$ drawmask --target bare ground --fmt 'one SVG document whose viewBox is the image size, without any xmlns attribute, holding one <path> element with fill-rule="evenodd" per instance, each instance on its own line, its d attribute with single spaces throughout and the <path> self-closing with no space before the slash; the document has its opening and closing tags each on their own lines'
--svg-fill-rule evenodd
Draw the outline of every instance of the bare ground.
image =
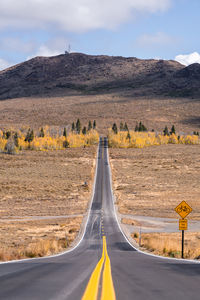
<svg viewBox="0 0 200 300">
<path fill-rule="evenodd" d="M 64 126 L 69 125 L 79 117 L 84 125 L 90 120 L 96 119 L 99 133 L 107 133 L 107 128 L 112 126 L 115 121 L 119 125 L 120 121 L 127 122 L 130 129 L 134 129 L 137 122 L 141 121 L 147 126 L 150 131 L 152 129 L 162 131 L 166 125 L 170 128 L 174 124 L 178 132 L 190 133 L 200 129 L 200 120 L 199 116 L 200 108 L 200 100 L 179 98 L 172 99 L 168 98 L 155 98 L 151 99 L 145 98 L 135 98 L 118 94 L 107 94 L 103 95 L 71 96 L 62 97 L 38 98 L 25 98 L 0 101 L 0 127 L 11 126 L 15 127 L 30 126 L 35 127 L 47 125 L 56 126 Z"/>
<path fill-rule="evenodd" d="M 20 257 L 41 256 L 61 251 L 70 245 L 79 231 L 90 200 L 95 163 L 96 146 L 89 148 L 84 148 L 68 149 L 61 151 L 38 152 L 34 151 L 25 151 L 17 155 L 12 155 L 0 154 L 0 250 L 0 260 L 11 259 Z"/>
<path fill-rule="evenodd" d="M 174 210 L 177 205 L 183 200 L 189 203 L 193 210 L 188 219 L 200 220 L 200 200 L 199 196 L 200 192 L 199 180 L 200 176 L 200 156 L 199 158 L 200 149 L 199 145 L 165 145 L 139 149 L 109 149 L 113 174 L 113 185 L 120 213 L 155 217 L 167 217 L 176 218 L 178 216 Z"/>
<path fill-rule="evenodd" d="M 51 152 L 25 152 L 16 156 L 0 155 L 0 249 L 6 249 L 8 255 L 23 239 L 24 251 L 30 244 L 29 255 L 43 255 L 56 252 L 61 251 L 67 246 L 64 242 L 59 242 L 59 237 L 56 237 L 57 224 L 66 223 L 58 231 L 66 233 L 67 237 L 71 227 L 75 226 L 78 231 L 89 201 L 91 193 L 91 180 L 94 170 L 94 157 L 96 149 L 70 149 L 65 151 Z M 103 95 L 71 96 L 61 97 L 25 98 L 0 101 L 0 128 L 14 128 L 31 127 L 36 128 L 47 125 L 54 126 L 70 126 L 78 117 L 85 126 L 89 120 L 96 119 L 98 132 L 107 135 L 107 129 L 115 122 L 119 125 L 120 121 L 127 122 L 130 129 L 134 129 L 136 122 L 142 121 L 148 128 L 162 131 L 166 124 L 169 128 L 173 123 L 178 132 L 190 133 L 194 131 L 200 131 L 200 101 L 192 99 L 138 98 L 117 94 L 107 94 Z M 199 184 L 198 180 L 200 171 L 199 146 L 166 145 L 167 146 L 138 149 L 110 149 L 113 171 L 114 185 L 120 212 L 133 216 L 137 215 L 158 217 L 162 216 L 178 218 L 173 209 L 180 200 L 185 199 L 194 208 L 189 218 L 199 220 L 200 216 L 199 199 Z M 35 232 L 42 232 L 37 243 L 38 247 L 37 252 L 30 239 L 32 234 L 36 239 Z M 83 187 L 84 180 L 89 182 L 89 191 Z M 14 228 L 16 228 L 16 238 L 12 246 Z M 2 259 L 8 259 L 3 250 Z M 56 216 L 61 216 L 66 219 L 55 219 Z M 17 257 L 17 253 L 11 255 L 11 258 Z M 49 220 L 34 219 L 45 217 Z M 33 229 L 32 233 L 28 232 L 29 227 Z M 73 217 L 73 222 L 68 218 Z M 45 242 L 47 247 L 41 244 Z"/>
<path fill-rule="evenodd" d="M 187 218 L 189 222 L 189 229 L 185 234 L 186 238 L 185 247 L 185 258 L 200 259 L 200 253 L 199 232 L 200 224 L 200 187 L 199 183 L 200 173 L 200 146 L 196 145 L 192 146 L 188 145 L 165 145 L 141 149 L 109 149 L 113 176 L 113 187 L 120 219 L 122 223 L 122 227 L 128 236 L 133 238 L 139 244 L 139 232 L 142 232 L 141 246 L 143 250 L 156 254 L 173 257 L 181 257 L 181 234 L 178 227 L 178 223 L 179 215 L 173 210 L 183 199 L 191 206 L 193 210 Z"/>
</svg>

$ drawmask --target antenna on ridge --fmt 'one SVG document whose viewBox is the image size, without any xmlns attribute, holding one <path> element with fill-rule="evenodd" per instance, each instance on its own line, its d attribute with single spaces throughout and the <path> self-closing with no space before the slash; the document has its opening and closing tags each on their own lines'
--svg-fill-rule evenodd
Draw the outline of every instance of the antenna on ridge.
<svg viewBox="0 0 200 300">
<path fill-rule="evenodd" d="M 70 54 L 71 50 L 71 45 L 69 43 L 68 48 L 69 49 L 65 51 L 66 56 L 67 55 Z"/>
</svg>

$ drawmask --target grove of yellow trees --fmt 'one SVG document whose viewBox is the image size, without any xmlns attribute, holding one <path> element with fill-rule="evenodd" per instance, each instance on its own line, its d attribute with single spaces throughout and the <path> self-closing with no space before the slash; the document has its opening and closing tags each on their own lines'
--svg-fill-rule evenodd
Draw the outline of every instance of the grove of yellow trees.
<svg viewBox="0 0 200 300">
<path fill-rule="evenodd" d="M 99 139 L 98 131 L 92 129 L 85 134 L 82 133 L 78 134 L 74 132 L 70 132 L 66 137 L 60 134 L 54 130 L 53 131 L 46 125 L 43 130 L 45 136 L 41 137 L 38 133 L 32 137 L 31 141 L 26 139 L 27 131 L 13 130 L 13 129 L 6 132 L 11 132 L 11 134 L 8 138 L 2 130 L 0 130 L 0 152 L 7 152 L 8 145 L 13 144 L 13 148 L 15 153 L 21 150 L 36 150 L 40 151 L 55 150 L 62 150 L 66 148 L 79 147 L 87 147 L 98 143 Z"/>
<path fill-rule="evenodd" d="M 60 128 L 57 129 L 46 126 L 42 129 L 43 136 L 40 135 L 41 129 L 33 135 L 31 139 L 27 140 L 27 136 L 28 128 L 20 130 L 11 129 L 6 132 L 0 131 L 0 152 L 6 152 L 10 153 L 14 150 L 15 154 L 21 150 L 35 150 L 39 151 L 56 150 L 61 150 L 66 148 L 87 147 L 98 143 L 99 139 L 99 133 L 94 129 L 90 129 L 84 135 L 82 132 L 78 133 L 74 131 L 70 131 L 66 136 L 62 135 L 62 132 Z M 166 144 L 188 144 L 192 145 L 196 144 L 200 144 L 200 140 L 198 135 L 184 135 L 178 136 L 174 133 L 170 135 L 157 134 L 154 132 L 120 131 L 116 133 L 113 130 L 109 129 L 108 138 L 109 147 L 120 148 L 142 148 L 157 145 L 155 146 Z"/>
<path fill-rule="evenodd" d="M 155 132 L 142 132 L 128 131 L 130 132 L 124 131 L 119 131 L 116 135 L 111 129 L 109 130 L 108 139 L 109 147 L 118 148 L 142 148 L 151 146 L 156 145 L 156 146 L 166 144 L 200 144 L 199 136 L 195 135 L 178 136 L 174 134 L 170 135 L 155 134 Z"/>
</svg>

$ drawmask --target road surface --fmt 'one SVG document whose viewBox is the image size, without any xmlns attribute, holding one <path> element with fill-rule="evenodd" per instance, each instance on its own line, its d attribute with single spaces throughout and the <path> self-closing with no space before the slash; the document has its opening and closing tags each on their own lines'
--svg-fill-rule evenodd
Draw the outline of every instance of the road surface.
<svg viewBox="0 0 200 300">
<path fill-rule="evenodd" d="M 200 299 L 200 264 L 178 260 L 157 258 L 137 251 L 127 242 L 118 225 L 114 211 L 110 178 L 110 170 L 108 158 L 107 144 L 107 140 L 100 139 L 97 162 L 96 179 L 93 200 L 85 232 L 83 238 L 74 250 L 58 256 L 0 264 L 0 299 L 19 300 L 30 300 L 34 299 L 49 300 L 60 300 L 64 299 L 75 300 L 83 299 L 90 300 L 96 299 L 107 300 L 117 299 L 118 300 L 138 300 L 191 299 L 193 300 Z"/>
</svg>

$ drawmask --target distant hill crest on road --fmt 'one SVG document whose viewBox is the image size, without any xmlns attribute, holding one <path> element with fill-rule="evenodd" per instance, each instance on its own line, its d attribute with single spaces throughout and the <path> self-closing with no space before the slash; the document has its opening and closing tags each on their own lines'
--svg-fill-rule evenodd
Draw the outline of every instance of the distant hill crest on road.
<svg viewBox="0 0 200 300">
<path fill-rule="evenodd" d="M 66 55 L 65 54 L 52 57 L 36 57 L 22 63 L 9 68 L 0 72 L 0 99 L 36 96 L 61 96 L 73 94 L 92 94 L 90 93 L 98 94 L 114 92 L 118 92 L 135 96 L 145 96 L 152 97 L 157 96 L 190 97 L 200 97 L 200 64 L 194 64 L 186 67 L 175 61 L 171 60 L 155 60 L 151 59 L 145 60 L 134 57 L 129 57 L 109 56 L 103 55 L 95 56 L 78 53 L 71 53 Z"/>
</svg>

